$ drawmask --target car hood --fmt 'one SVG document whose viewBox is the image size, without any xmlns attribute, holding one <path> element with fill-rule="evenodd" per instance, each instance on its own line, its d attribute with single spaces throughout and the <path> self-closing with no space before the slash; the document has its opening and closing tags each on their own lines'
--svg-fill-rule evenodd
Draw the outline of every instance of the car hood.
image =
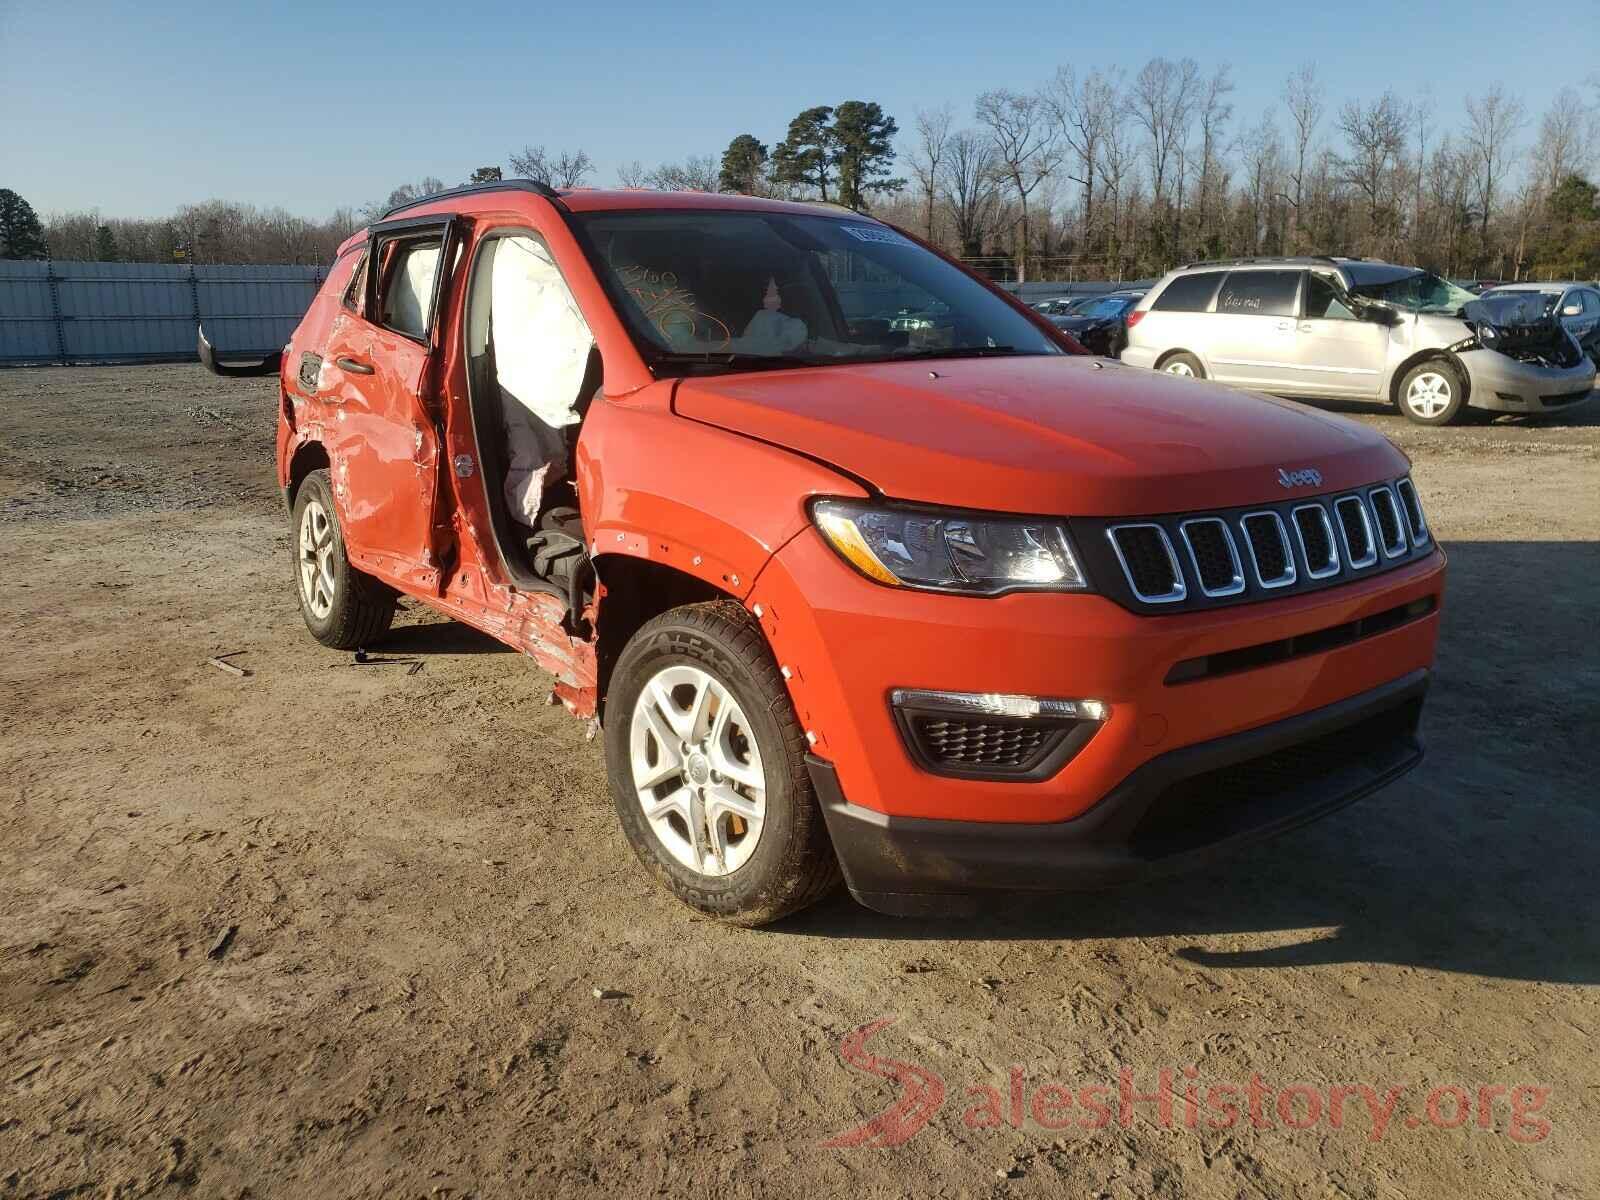
<svg viewBox="0 0 1600 1200">
<path fill-rule="evenodd" d="M 1286 402 L 1083 356 L 1024 357 L 843 365 L 682 380 L 673 399 L 677 413 L 822 460 L 897 499 L 999 511 L 1105 516 L 1180 512 L 1285 499 L 1279 471 L 1315 470 L 1323 483 L 1291 489 L 1298 495 L 1345 488 L 1403 474 L 1409 463 L 1386 439 L 1362 425 Z"/>
<path fill-rule="evenodd" d="M 1441 313 L 1410 314 L 1398 309 L 1403 323 L 1411 323 L 1413 328 L 1413 349 L 1449 346 L 1473 336 L 1473 328 L 1458 315 Z"/>
</svg>

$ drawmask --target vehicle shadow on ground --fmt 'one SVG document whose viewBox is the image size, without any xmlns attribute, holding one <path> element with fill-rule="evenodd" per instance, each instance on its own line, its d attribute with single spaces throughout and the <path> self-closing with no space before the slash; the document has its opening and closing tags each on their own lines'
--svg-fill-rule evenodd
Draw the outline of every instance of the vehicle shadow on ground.
<svg viewBox="0 0 1600 1200">
<path fill-rule="evenodd" d="M 1551 982 L 1600 984 L 1600 938 L 1594 924 L 1600 864 L 1600 667 L 1592 590 L 1600 575 L 1600 543 L 1446 543 L 1451 562 L 1438 664 L 1422 726 L 1429 757 L 1405 780 L 1321 822 L 1250 849 L 1206 870 L 1112 891 L 991 900 L 978 917 L 964 920 L 899 919 L 869 912 L 843 896 L 775 928 L 796 934 L 917 940 L 1211 938 L 1229 935 L 1294 933 L 1271 948 L 1221 949 L 1200 940 L 1174 949 L 1180 958 L 1212 969 L 1378 962 Z"/>
<path fill-rule="evenodd" d="M 393 627 L 380 638 L 375 640 L 367 649 L 389 655 L 404 655 L 517 653 L 512 647 L 463 623 L 450 620 L 438 620 Z"/>
</svg>

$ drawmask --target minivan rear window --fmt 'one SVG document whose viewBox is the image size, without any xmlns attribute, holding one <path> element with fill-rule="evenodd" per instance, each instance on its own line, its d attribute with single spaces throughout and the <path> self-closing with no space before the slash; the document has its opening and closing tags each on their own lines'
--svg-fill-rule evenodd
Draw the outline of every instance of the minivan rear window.
<svg viewBox="0 0 1600 1200">
<path fill-rule="evenodd" d="M 1174 278 L 1152 303 L 1151 310 L 1199 312 L 1208 308 L 1222 276 L 1222 272 L 1206 272 Z"/>
<path fill-rule="evenodd" d="M 1234 315 L 1295 316 L 1300 272 L 1289 271 L 1243 271 L 1229 273 L 1220 291 L 1216 305 L 1216 313 Z"/>
</svg>

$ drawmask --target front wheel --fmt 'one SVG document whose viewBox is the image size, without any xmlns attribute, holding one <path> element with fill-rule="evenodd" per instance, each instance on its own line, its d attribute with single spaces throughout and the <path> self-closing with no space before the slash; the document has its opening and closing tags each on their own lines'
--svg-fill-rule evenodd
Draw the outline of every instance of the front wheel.
<svg viewBox="0 0 1600 1200">
<path fill-rule="evenodd" d="M 302 615 L 312 635 L 324 645 L 338 649 L 358 649 L 389 630 L 395 611 L 395 596 L 386 586 L 352 566 L 348 560 L 327 470 L 315 470 L 305 477 L 296 494 L 292 519 L 292 539 L 295 558 L 295 576 Z"/>
<path fill-rule="evenodd" d="M 1451 424 L 1459 419 L 1465 406 L 1466 392 L 1458 373 L 1450 363 L 1442 360 L 1429 360 L 1412 367 L 1402 379 L 1398 391 L 1399 407 L 1408 419 L 1418 424 L 1436 426 Z"/>
<path fill-rule="evenodd" d="M 840 875 L 805 764 L 806 741 L 758 624 L 738 605 L 724 601 L 678 608 L 645 624 L 624 649 L 615 668 L 607 700 L 606 755 L 613 799 L 624 831 L 641 862 L 684 903 L 709 916 L 748 927 L 769 923 L 815 903 L 835 887 Z"/>
</svg>

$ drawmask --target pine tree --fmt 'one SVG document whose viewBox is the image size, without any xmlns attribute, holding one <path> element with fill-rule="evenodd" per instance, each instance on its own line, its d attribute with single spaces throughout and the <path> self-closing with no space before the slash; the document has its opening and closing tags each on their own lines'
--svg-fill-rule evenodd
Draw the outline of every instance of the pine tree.
<svg viewBox="0 0 1600 1200">
<path fill-rule="evenodd" d="M 752 195 L 757 192 L 768 157 L 768 147 L 748 132 L 734 137 L 722 157 L 719 176 L 720 189 L 725 192 Z"/>
<path fill-rule="evenodd" d="M 0 259 L 47 259 L 49 252 L 41 223 L 30 204 L 13 190 L 0 188 Z"/>
<path fill-rule="evenodd" d="M 829 197 L 828 189 L 835 152 L 835 144 L 831 123 L 833 109 L 829 106 L 817 106 L 803 111 L 791 122 L 787 137 L 773 151 L 774 176 L 778 181 L 801 186 L 815 186 L 825 204 Z"/>
<path fill-rule="evenodd" d="M 866 210 L 868 192 L 893 192 L 904 188 L 904 178 L 891 178 L 889 174 L 895 154 L 892 139 L 899 129 L 894 119 L 885 114 L 878 103 L 852 100 L 841 103 L 834 111 L 832 137 L 834 141 L 840 202 L 854 211 Z"/>
<path fill-rule="evenodd" d="M 111 262 L 118 261 L 119 255 L 115 235 L 113 231 L 109 226 L 103 224 L 96 226 L 95 239 L 95 245 L 96 261 Z"/>
</svg>

